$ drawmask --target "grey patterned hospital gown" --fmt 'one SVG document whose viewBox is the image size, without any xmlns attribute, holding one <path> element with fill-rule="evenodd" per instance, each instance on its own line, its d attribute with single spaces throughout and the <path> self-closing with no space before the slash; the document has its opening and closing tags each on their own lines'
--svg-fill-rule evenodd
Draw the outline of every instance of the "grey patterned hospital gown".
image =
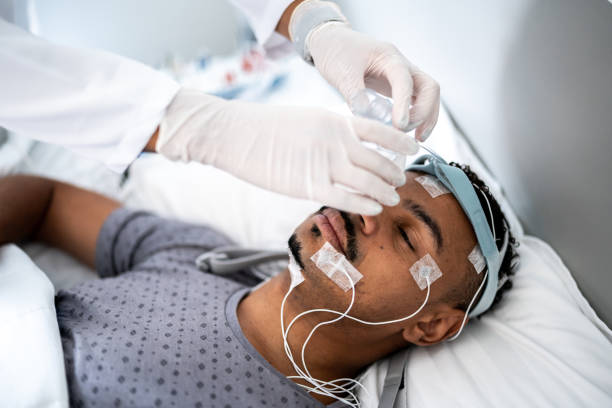
<svg viewBox="0 0 612 408">
<path fill-rule="evenodd" d="M 212 229 L 164 219 L 147 213 L 118 209 L 106 221 L 98 238 L 96 253 L 96 268 L 102 279 L 87 282 L 68 290 L 60 291 L 55 300 L 65 359 L 71 406 L 118 407 L 319 407 L 323 406 L 266 362 L 248 342 L 241 331 L 236 315 L 237 304 L 257 281 L 245 272 L 227 278 L 201 272 L 194 265 L 195 258 L 204 251 L 230 243 L 226 237 Z"/>
</svg>

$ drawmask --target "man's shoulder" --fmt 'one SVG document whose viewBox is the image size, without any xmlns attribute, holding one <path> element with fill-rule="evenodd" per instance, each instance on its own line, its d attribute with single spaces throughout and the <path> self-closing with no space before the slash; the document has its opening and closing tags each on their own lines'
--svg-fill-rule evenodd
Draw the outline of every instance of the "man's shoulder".
<svg viewBox="0 0 612 408">
<path fill-rule="evenodd" d="M 232 240 L 224 233 L 210 226 L 159 215 L 143 210 L 121 207 L 111 213 L 105 223 L 105 228 L 111 236 L 119 233 L 138 236 L 139 239 L 146 239 L 170 245 L 175 244 L 190 244 L 196 246 L 202 246 L 206 248 L 215 248 L 219 246 L 233 244 Z"/>
<path fill-rule="evenodd" d="M 227 236 L 217 230 L 205 225 L 199 225 L 179 220 L 167 218 L 144 211 L 125 208 L 118 208 L 108 216 L 98 236 L 96 252 L 96 268 L 101 276 L 105 277 L 114 276 L 139 268 L 143 263 L 151 264 L 150 260 L 153 256 L 160 269 L 174 268 L 178 266 L 164 261 L 172 260 L 184 265 L 189 264 L 195 266 L 195 260 L 199 254 L 223 246 L 229 245 L 233 243 Z M 160 257 L 161 252 L 165 255 Z"/>
</svg>

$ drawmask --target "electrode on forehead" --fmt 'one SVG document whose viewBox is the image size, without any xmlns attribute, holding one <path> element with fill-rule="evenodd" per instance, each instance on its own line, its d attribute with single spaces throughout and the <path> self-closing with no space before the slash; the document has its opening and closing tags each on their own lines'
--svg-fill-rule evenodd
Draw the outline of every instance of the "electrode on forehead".
<svg viewBox="0 0 612 408">
<path fill-rule="evenodd" d="M 415 178 L 416 181 L 423 186 L 424 189 L 429 193 L 432 198 L 435 198 L 441 195 L 446 194 L 451 192 L 438 180 L 434 177 L 430 175 L 422 175 Z"/>
<path fill-rule="evenodd" d="M 310 258 L 320 270 L 345 292 L 351 289 L 363 276 L 346 258 L 343 254 L 339 253 L 329 242 L 325 242 L 325 244 L 315 253 Z M 352 283 L 349 280 L 349 276 Z"/>
<path fill-rule="evenodd" d="M 420 290 L 427 288 L 427 279 L 430 285 L 436 280 L 442 276 L 442 272 L 432 257 L 428 254 L 427 254 L 421 258 L 410 267 L 410 271 L 418 286 Z"/>
<path fill-rule="evenodd" d="M 288 250 L 289 260 L 288 269 L 289 269 L 291 281 L 290 288 L 294 288 L 305 280 L 302 274 L 300 266 L 297 263 L 291 251 L 292 250 Z"/>
<path fill-rule="evenodd" d="M 477 273 L 479 275 L 486 266 L 486 261 L 482 253 L 478 244 L 473 248 L 473 249 L 468 256 L 468 260 L 471 262 L 475 269 Z"/>
</svg>

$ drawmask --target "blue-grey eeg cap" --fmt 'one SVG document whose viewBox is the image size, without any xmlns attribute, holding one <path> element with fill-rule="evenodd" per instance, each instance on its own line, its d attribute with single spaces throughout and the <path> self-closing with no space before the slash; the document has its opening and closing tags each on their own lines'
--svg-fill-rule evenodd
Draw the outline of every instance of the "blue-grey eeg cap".
<svg viewBox="0 0 612 408">
<path fill-rule="evenodd" d="M 407 170 L 424 172 L 435 177 L 450 190 L 461 206 L 473 227 L 479 245 L 487 265 L 486 283 L 484 291 L 479 301 L 469 313 L 469 317 L 475 317 L 485 312 L 492 304 L 498 288 L 498 273 L 507 248 L 509 237 L 508 227 L 506 223 L 501 251 L 497 250 L 496 244 L 481 204 L 467 175 L 459 168 L 450 165 L 440 157 L 436 155 L 423 155 L 408 166 Z"/>
</svg>

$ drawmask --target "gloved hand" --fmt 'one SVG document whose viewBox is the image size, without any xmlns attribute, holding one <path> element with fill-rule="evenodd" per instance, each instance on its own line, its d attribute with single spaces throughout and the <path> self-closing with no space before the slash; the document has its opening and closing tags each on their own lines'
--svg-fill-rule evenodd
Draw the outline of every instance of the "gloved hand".
<svg viewBox="0 0 612 408">
<path fill-rule="evenodd" d="M 182 89 L 168 107 L 166 115 L 160 124 L 156 150 L 172 160 L 194 161 L 215 166 L 255 185 L 294 197 L 310 199 L 346 211 L 369 215 L 377 214 L 383 209 L 378 202 L 390 206 L 399 203 L 399 197 L 393 187 L 405 184 L 404 172 L 390 161 L 362 145 L 360 141 L 369 141 L 403 154 L 414 154 L 418 149 L 416 143 L 402 132 L 374 121 L 358 117 L 345 117 L 323 109 L 300 107 L 275 107 L 239 101 L 228 101 L 193 90 Z M 358 193 L 339 188 L 336 183 L 350 187 Z"/>
<path fill-rule="evenodd" d="M 368 36 L 354 31 L 343 22 L 328 22 L 312 30 L 306 39 L 306 44 L 315 66 L 329 83 L 339 90 L 349 104 L 357 92 L 366 86 L 393 99 L 392 121 L 394 126 L 405 131 L 416 129 L 415 137 L 422 142 L 430 135 L 437 121 L 440 101 L 440 89 L 438 83 L 405 58 L 394 45 L 379 41 Z M 411 102 L 414 106 L 409 110 Z"/>
</svg>

